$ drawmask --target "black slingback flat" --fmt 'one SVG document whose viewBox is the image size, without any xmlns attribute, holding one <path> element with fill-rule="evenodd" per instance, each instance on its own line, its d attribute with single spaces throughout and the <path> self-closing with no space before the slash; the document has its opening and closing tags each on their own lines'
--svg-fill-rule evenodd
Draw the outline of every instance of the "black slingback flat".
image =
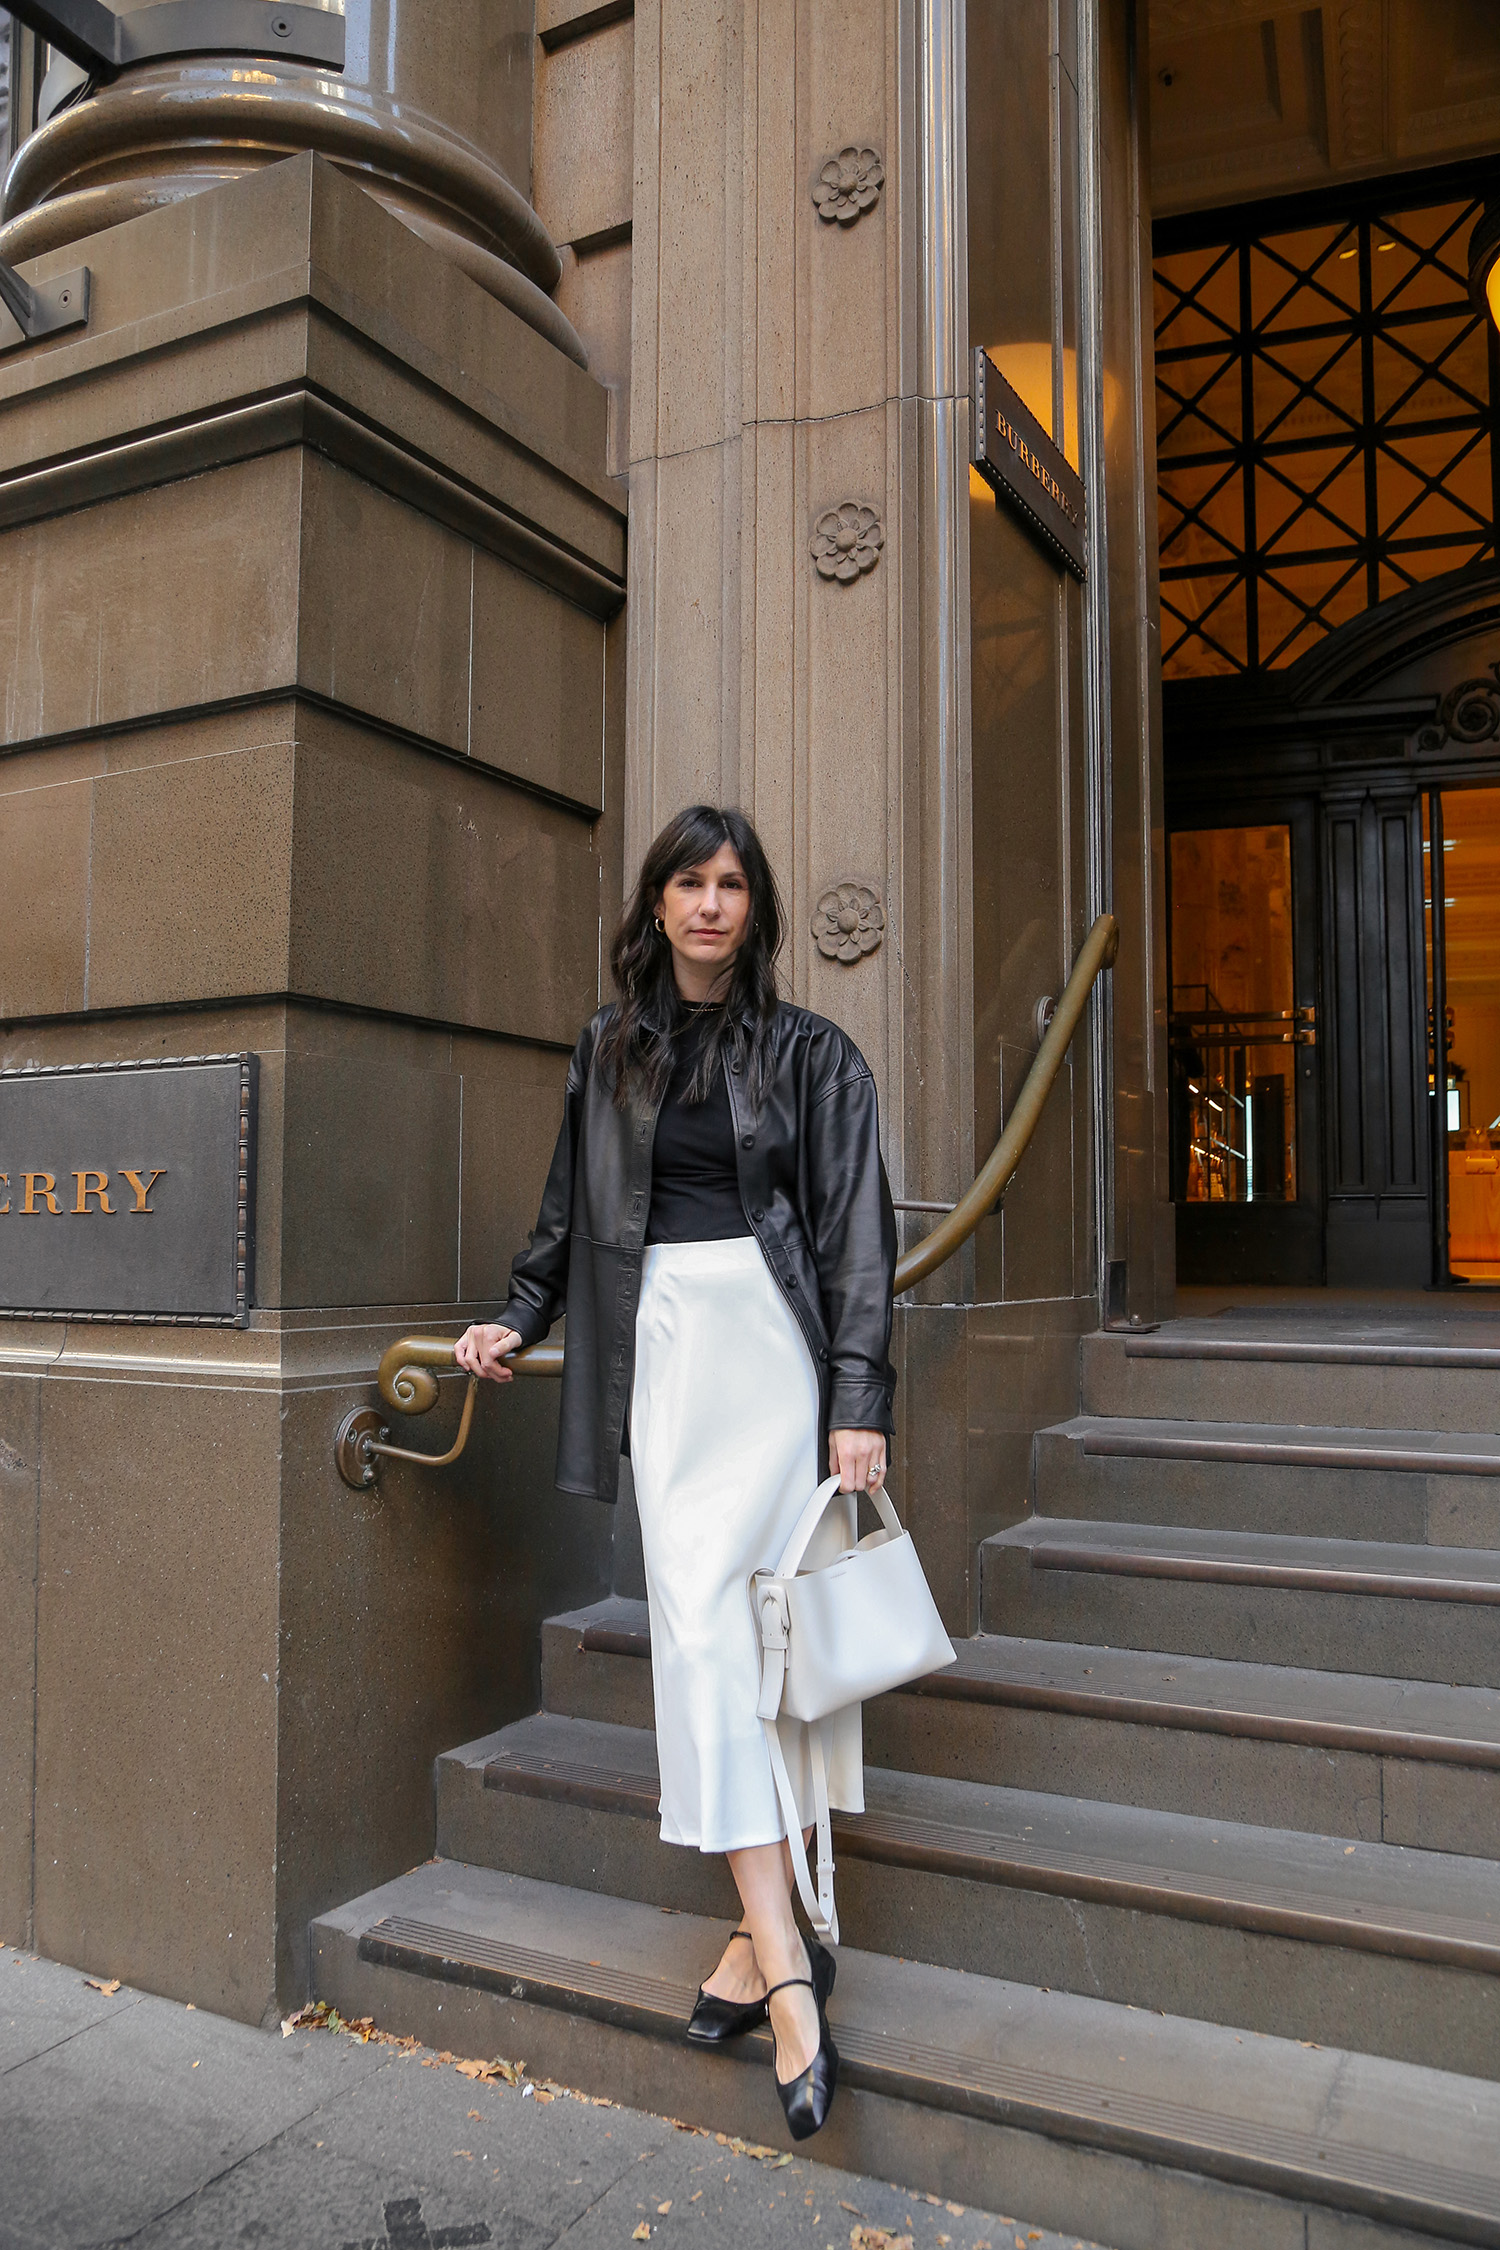
<svg viewBox="0 0 1500 2250">
<path fill-rule="evenodd" d="M 695 2043 L 716 2046 L 749 2032 L 768 2020 L 768 2003 L 766 1995 L 749 2002 L 734 2002 L 708 1993 L 700 1986 L 686 2029 L 686 2037 Z M 731 1933 L 731 1942 L 736 1938 L 751 1939 L 749 1930 L 738 1929 Z"/>
<path fill-rule="evenodd" d="M 700 1986 L 685 2036 L 698 2044 L 717 2045 L 747 2033 L 768 2020 L 767 1996 L 744 2004 L 729 2001 L 708 1993 Z M 806 1940 L 813 1987 L 820 2006 L 830 1996 L 836 1980 L 836 1957 L 814 1937 Z M 729 1940 L 752 1937 L 748 1930 L 736 1929 Z"/>
<path fill-rule="evenodd" d="M 811 1977 L 787 1980 L 768 1989 L 766 2001 L 777 1991 L 797 1987 L 812 1990 L 817 2008 L 820 2038 L 818 2050 L 810 2064 L 790 2081 L 783 2082 L 775 2071 L 773 2045 L 773 2077 L 792 2138 L 801 2142 L 818 2132 L 827 2120 L 836 2090 L 840 2062 L 817 1985 Z"/>
</svg>

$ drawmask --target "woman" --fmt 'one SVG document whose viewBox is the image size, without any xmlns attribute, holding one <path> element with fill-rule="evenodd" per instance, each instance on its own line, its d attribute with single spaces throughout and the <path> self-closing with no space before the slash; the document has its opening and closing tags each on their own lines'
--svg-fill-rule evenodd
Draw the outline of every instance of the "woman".
<svg viewBox="0 0 1500 2250">
<path fill-rule="evenodd" d="M 795 2138 L 818 2131 L 832 2102 L 839 2063 L 824 2011 L 835 1963 L 823 1946 L 805 1947 L 791 1912 L 791 1860 L 757 1705 L 761 1661 L 748 1587 L 753 1570 L 771 1566 L 818 1481 L 823 1454 L 847 1494 L 884 1483 L 894 1378 L 888 1355 L 896 1245 L 891 1201 L 879 1152 L 875 1087 L 861 1054 L 833 1024 L 778 999 L 774 970 L 784 924 L 775 881 L 752 825 L 739 812 L 695 805 L 674 818 L 652 844 L 610 954 L 619 1002 L 600 1011 L 582 1034 L 569 1068 L 563 1121 L 531 1246 L 516 1259 L 501 1320 L 469 1328 L 456 1349 L 465 1369 L 503 1382 L 507 1356 L 543 1337 L 565 1303 L 567 1322 L 557 1480 L 563 1489 L 614 1500 L 622 1443 L 631 1456 L 647 1576 L 664 1841 L 728 1855 L 744 1915 L 694 2007 L 688 2036 L 715 2044 L 770 2018 L 777 2090 Z M 830 1800 L 843 1810 L 863 1810 L 858 1707 L 836 1720 Z M 794 1775 L 800 1812 L 812 1803 L 807 1774 Z"/>
</svg>

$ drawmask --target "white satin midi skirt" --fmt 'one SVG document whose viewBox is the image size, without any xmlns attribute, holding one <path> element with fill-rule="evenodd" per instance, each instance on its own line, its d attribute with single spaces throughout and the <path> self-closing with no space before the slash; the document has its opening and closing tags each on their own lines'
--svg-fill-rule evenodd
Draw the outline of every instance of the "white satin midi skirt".
<svg viewBox="0 0 1500 2250">
<path fill-rule="evenodd" d="M 808 1346 L 753 1236 L 738 1239 L 651 1246 L 645 1253 L 638 1317 L 629 1443 L 648 1589 L 663 1840 L 715 1853 L 778 1841 L 786 1833 L 757 1706 L 761 1663 L 748 1582 L 756 1569 L 773 1566 L 819 1480 L 817 1375 Z M 864 1810 L 860 1711 L 857 1704 L 835 1719 L 829 1800 L 838 1810 Z M 827 1560 L 840 1546 L 838 1510 L 831 1510 L 808 1553 L 809 1566 Z M 788 1756 L 804 1827 L 812 1820 L 811 1776 Z"/>
</svg>

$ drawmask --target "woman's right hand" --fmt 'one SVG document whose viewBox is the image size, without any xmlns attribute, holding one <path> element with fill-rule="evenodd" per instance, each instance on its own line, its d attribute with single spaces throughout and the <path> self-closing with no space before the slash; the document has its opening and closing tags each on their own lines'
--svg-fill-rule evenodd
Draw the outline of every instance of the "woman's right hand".
<svg viewBox="0 0 1500 2250">
<path fill-rule="evenodd" d="M 476 1324 L 469 1327 L 455 1345 L 455 1355 L 458 1365 L 469 1373 L 500 1382 L 508 1382 L 514 1379 L 513 1370 L 503 1362 L 521 1347 L 522 1339 L 517 1331 L 497 1324 Z"/>
</svg>

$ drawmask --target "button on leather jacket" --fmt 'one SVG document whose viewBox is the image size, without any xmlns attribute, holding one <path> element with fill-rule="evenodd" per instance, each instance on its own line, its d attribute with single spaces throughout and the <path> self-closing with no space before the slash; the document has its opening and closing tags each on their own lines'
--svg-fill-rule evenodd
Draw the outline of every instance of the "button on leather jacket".
<svg viewBox="0 0 1500 2250">
<path fill-rule="evenodd" d="M 819 1378 L 822 1463 L 829 1428 L 891 1430 L 895 1372 L 889 1360 L 896 1240 L 893 1208 L 879 1148 L 876 1089 L 863 1055 L 835 1024 L 783 1002 L 773 1025 L 774 1062 L 767 1091 L 757 1107 L 737 1062 L 726 1066 L 741 1198 L 746 1219 L 806 1338 Z M 657 1103 L 635 1091 L 617 1108 L 605 1069 L 594 1065 L 600 1036 L 614 1012 L 613 1004 L 597 1013 L 580 1037 L 568 1071 L 565 1110 L 531 1245 L 515 1259 L 501 1321 L 529 1345 L 542 1339 L 565 1306 L 567 1323 L 556 1482 L 563 1490 L 614 1501 L 633 1379 L 636 1318 L 649 1210 Z"/>
</svg>

